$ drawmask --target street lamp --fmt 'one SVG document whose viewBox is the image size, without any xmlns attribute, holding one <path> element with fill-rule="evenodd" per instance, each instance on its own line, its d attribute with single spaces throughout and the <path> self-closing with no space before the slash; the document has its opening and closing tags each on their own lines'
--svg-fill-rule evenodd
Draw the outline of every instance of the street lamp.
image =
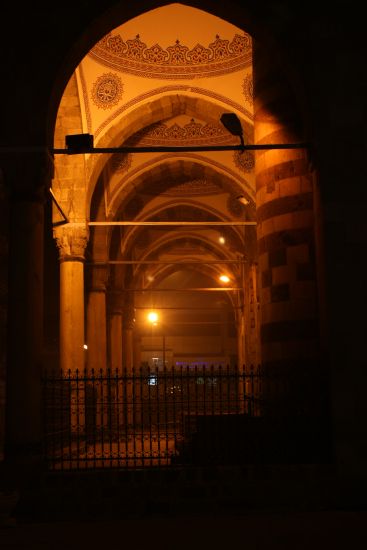
<svg viewBox="0 0 367 550">
<path fill-rule="evenodd" d="M 157 326 L 159 318 L 159 317 L 158 313 L 154 311 L 150 311 L 147 316 L 148 320 L 152 325 L 153 326 Z M 165 368 L 165 357 L 166 353 L 165 336 L 163 329 L 163 325 L 161 323 L 162 331 L 162 356 L 163 354 L 162 360 L 163 364 L 163 368 Z"/>
</svg>

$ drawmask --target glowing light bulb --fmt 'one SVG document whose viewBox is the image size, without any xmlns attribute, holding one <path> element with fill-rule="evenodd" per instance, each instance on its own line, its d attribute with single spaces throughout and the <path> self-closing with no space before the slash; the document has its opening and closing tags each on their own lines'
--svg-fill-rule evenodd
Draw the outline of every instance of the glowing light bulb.
<svg viewBox="0 0 367 550">
<path fill-rule="evenodd" d="M 226 275 L 221 275 L 219 278 L 221 282 L 225 283 L 229 283 L 230 280 L 228 276 Z"/>
<path fill-rule="evenodd" d="M 157 323 L 158 319 L 158 315 L 157 313 L 152 311 L 153 312 L 149 312 L 148 317 L 149 322 L 153 323 L 153 324 Z"/>
</svg>

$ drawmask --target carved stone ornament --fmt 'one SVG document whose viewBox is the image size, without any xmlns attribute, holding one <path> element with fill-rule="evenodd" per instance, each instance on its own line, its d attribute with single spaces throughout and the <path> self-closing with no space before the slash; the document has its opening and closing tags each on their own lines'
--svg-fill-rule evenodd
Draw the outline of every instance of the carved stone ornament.
<svg viewBox="0 0 367 550">
<path fill-rule="evenodd" d="M 123 85 L 120 77 L 113 73 L 105 73 L 99 77 L 93 85 L 91 96 L 93 101 L 98 108 L 109 109 L 118 104 L 122 96 L 123 90 Z"/>
<path fill-rule="evenodd" d="M 87 227 L 83 226 L 78 227 L 64 227 L 55 229 L 54 235 L 56 241 L 56 245 L 59 250 L 59 256 L 60 260 L 84 259 L 84 254 L 88 241 L 89 233 Z"/>
</svg>

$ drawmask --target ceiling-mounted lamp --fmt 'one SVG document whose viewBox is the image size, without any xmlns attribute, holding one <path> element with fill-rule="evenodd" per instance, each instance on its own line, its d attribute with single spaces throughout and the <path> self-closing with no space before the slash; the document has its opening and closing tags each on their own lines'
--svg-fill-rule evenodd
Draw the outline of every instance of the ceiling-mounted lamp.
<svg viewBox="0 0 367 550">
<path fill-rule="evenodd" d="M 236 199 L 244 205 L 247 206 L 250 202 L 245 196 L 241 195 L 237 196 Z"/>
<path fill-rule="evenodd" d="M 240 138 L 241 142 L 241 146 L 243 147 L 245 146 L 244 142 L 242 125 L 239 119 L 235 113 L 223 113 L 220 118 L 221 122 L 224 126 L 231 134 Z"/>
</svg>

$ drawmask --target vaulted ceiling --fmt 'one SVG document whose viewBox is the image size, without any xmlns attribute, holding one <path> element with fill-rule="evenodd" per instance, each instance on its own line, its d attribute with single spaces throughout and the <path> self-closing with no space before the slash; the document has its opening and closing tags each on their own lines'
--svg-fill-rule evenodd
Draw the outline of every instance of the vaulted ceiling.
<svg viewBox="0 0 367 550">
<path fill-rule="evenodd" d="M 207 287 L 218 286 L 218 276 L 225 271 L 234 287 L 240 286 L 241 263 L 254 256 L 254 227 L 240 222 L 255 220 L 253 153 L 229 150 L 188 152 L 185 147 L 196 146 L 239 145 L 239 139 L 227 131 L 220 121 L 221 113 L 233 111 L 241 121 L 245 142 L 251 143 L 253 139 L 252 69 L 252 38 L 243 30 L 203 11 L 179 4 L 172 4 L 145 13 L 114 29 L 97 43 L 76 68 L 60 106 L 55 146 L 64 146 L 65 133 L 88 133 L 93 135 L 95 147 L 182 147 L 182 151 L 172 152 L 119 153 L 87 156 L 84 168 L 86 177 L 84 194 L 72 184 L 66 193 L 67 183 L 60 178 L 54 189 L 68 214 L 73 201 L 72 212 L 84 212 L 88 221 L 107 223 L 105 225 L 90 227 L 88 262 L 109 262 L 109 285 L 115 288 L 130 286 L 146 289 L 164 285 L 175 274 L 175 286 L 196 285 L 189 273 L 197 274 L 199 287 L 205 277 Z M 135 225 L 106 225 L 119 222 L 133 221 Z M 59 166 L 60 175 L 68 171 Z M 244 204 L 238 200 L 239 195 L 245 198 Z M 64 159 L 64 163 L 73 163 L 72 159 Z"/>
</svg>

